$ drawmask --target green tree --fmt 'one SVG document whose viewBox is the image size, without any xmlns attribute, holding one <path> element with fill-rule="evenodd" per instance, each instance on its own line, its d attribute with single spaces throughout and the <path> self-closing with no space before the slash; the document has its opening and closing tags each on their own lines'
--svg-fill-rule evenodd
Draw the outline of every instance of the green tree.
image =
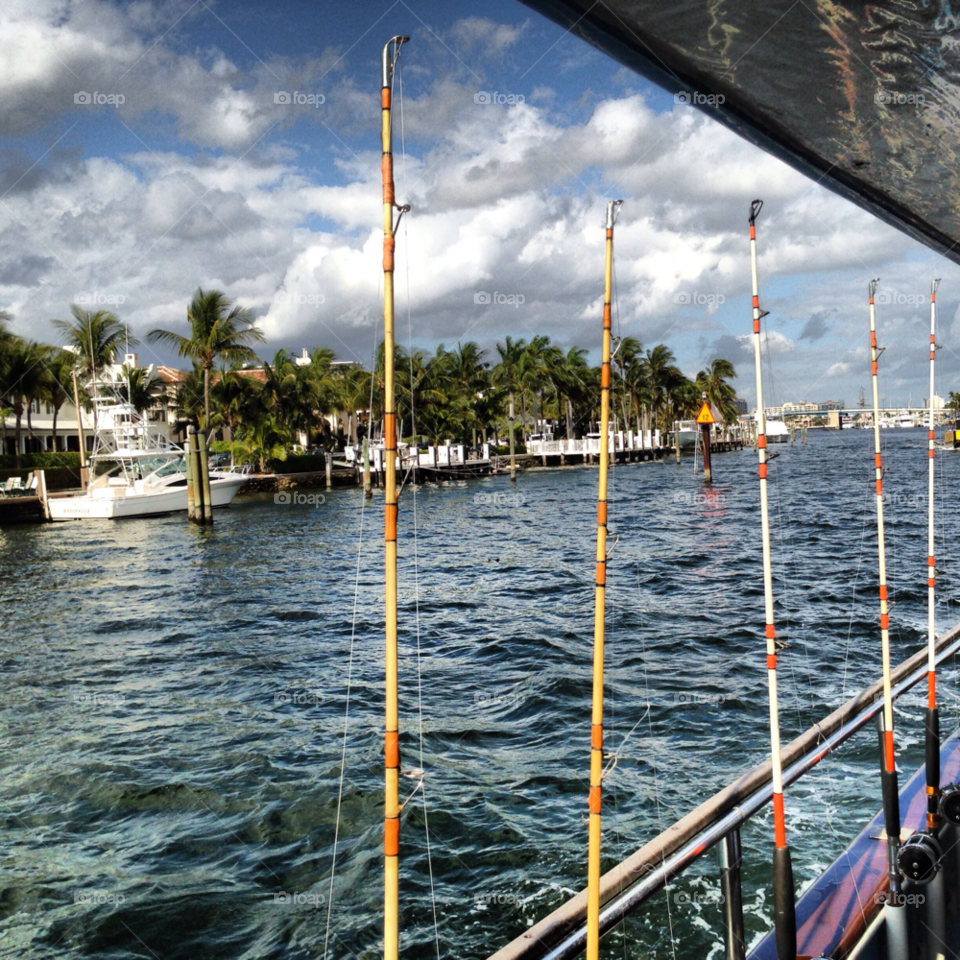
<svg viewBox="0 0 960 960">
<path fill-rule="evenodd" d="M 736 392 L 730 385 L 728 381 L 736 378 L 737 375 L 732 362 L 718 358 L 713 360 L 707 369 L 699 372 L 696 379 L 696 386 L 701 392 L 706 394 L 708 402 L 721 413 L 724 423 L 728 425 L 736 423 L 739 417 L 739 413 L 733 402 L 736 397 Z"/>
<path fill-rule="evenodd" d="M 155 329 L 148 334 L 148 340 L 161 342 L 175 348 L 181 357 L 186 357 L 198 362 L 202 371 L 204 404 L 204 425 L 210 420 L 210 373 L 219 357 L 232 362 L 258 359 L 249 344 L 266 342 L 262 331 L 254 325 L 252 317 L 246 308 L 231 306 L 231 302 L 222 292 L 215 290 L 206 292 L 198 288 L 187 310 L 187 319 L 190 326 L 190 336 L 186 337 L 173 331 Z"/>
</svg>

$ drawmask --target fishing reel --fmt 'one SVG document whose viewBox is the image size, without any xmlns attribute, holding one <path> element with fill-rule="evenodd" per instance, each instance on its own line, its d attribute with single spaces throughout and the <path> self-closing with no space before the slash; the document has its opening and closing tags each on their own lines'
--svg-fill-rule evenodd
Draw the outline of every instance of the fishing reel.
<svg viewBox="0 0 960 960">
<path fill-rule="evenodd" d="M 941 816 L 949 822 L 955 825 L 960 825 L 960 785 L 955 784 L 951 784 L 942 788 L 939 803 L 939 812 Z"/>
<path fill-rule="evenodd" d="M 916 832 L 908 840 L 900 846 L 897 856 L 897 867 L 904 878 L 918 885 L 925 885 L 934 879 L 940 867 L 940 862 L 943 855 L 941 847 L 935 837 L 926 832 Z"/>
</svg>

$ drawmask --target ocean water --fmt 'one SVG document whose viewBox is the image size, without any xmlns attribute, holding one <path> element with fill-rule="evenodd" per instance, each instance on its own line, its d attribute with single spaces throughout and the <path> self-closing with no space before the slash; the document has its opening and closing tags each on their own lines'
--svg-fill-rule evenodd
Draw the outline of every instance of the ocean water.
<svg viewBox="0 0 960 960">
<path fill-rule="evenodd" d="M 371 960 L 381 953 L 382 841 L 382 498 L 365 505 L 357 489 L 336 489 L 302 504 L 277 504 L 269 494 L 241 498 L 204 531 L 178 517 L 0 530 L 4 630 L 0 645 L 0 867 L 0 958 L 317 958 Z M 506 477 L 406 488 L 400 501 L 401 750 L 409 777 L 401 837 L 402 956 L 483 959 L 585 885 L 596 469 L 528 471 L 513 488 Z M 768 754 L 768 733 L 756 453 L 750 450 L 716 456 L 712 490 L 693 475 L 691 461 L 616 466 L 611 472 L 605 745 L 618 761 L 604 789 L 604 868 L 612 865 Z M 777 626 L 788 647 L 780 656 L 783 737 L 790 740 L 880 674 L 871 432 L 811 433 L 808 445 L 780 446 L 770 469 Z M 799 887 L 812 881 L 846 846 L 881 804 L 874 734 L 868 729 L 787 792 L 787 818 Z M 926 446 L 924 430 L 884 431 L 894 662 L 921 648 L 926 635 Z M 708 852 L 694 869 L 603 941 L 604 957 L 721 958 L 716 860 Z M 938 454 L 939 625 L 945 631 L 959 618 L 955 537 L 960 455 Z M 767 811 L 744 828 L 746 922 L 751 942 L 771 927 L 771 819 Z M 919 689 L 897 707 L 899 763 L 907 774 L 922 762 L 922 701 Z M 942 727 L 947 734 L 957 719 L 956 669 L 941 673 Z"/>
</svg>

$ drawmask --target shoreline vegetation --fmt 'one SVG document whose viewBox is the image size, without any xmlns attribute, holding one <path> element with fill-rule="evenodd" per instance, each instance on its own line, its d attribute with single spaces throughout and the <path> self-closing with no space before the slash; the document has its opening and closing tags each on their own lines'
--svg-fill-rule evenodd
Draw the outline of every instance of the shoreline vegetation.
<svg viewBox="0 0 960 960">
<path fill-rule="evenodd" d="M 234 305 L 222 292 L 198 289 L 187 309 L 189 335 L 155 328 L 146 339 L 173 347 L 192 364 L 172 383 L 143 368 L 123 368 L 122 376 L 132 404 L 142 413 L 167 408 L 173 433 L 180 434 L 190 426 L 207 428 L 214 453 L 228 453 L 234 463 L 252 465 L 262 473 L 282 471 L 283 461 L 299 452 L 343 450 L 344 445 L 379 436 L 382 417 L 382 343 L 372 372 L 358 362 L 338 361 L 330 348 L 319 346 L 299 357 L 279 349 L 270 360 L 261 360 L 252 347 L 266 341 L 249 312 Z M 600 368 L 587 363 L 587 349 L 575 346 L 564 352 L 546 336 L 537 334 L 528 340 L 508 337 L 489 352 L 470 340 L 449 349 L 442 343 L 433 351 L 396 349 L 398 423 L 403 439 L 423 444 L 460 443 L 473 448 L 484 442 L 507 445 L 512 427 L 518 448 L 550 422 L 558 437 L 575 438 L 590 432 L 598 417 Z M 60 450 L 74 425 L 57 419 L 63 405 L 72 402 L 75 375 L 82 406 L 89 410 L 90 385 L 139 342 L 113 312 L 91 312 L 73 304 L 71 321 L 53 320 L 65 341 L 63 346 L 46 345 L 15 335 L 7 328 L 12 315 L 0 310 L 0 404 L 3 414 L 3 453 L 13 440 L 16 467 L 22 467 L 25 436 L 38 451 L 31 415 L 38 401 L 53 408 L 53 446 Z M 612 365 L 611 419 L 623 430 L 670 429 L 674 421 L 695 417 L 703 393 L 726 423 L 737 422 L 734 366 L 717 357 L 692 380 L 682 373 L 669 346 L 660 343 L 646 349 L 633 337 L 620 340 Z M 12 439 L 5 423 L 11 415 L 15 420 Z"/>
</svg>

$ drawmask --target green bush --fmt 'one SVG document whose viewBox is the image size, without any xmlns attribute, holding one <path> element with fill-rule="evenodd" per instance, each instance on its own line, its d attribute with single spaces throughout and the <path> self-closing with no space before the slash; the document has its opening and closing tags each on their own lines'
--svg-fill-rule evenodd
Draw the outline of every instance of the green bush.
<svg viewBox="0 0 960 960">
<path fill-rule="evenodd" d="M 215 454 L 230 453 L 232 444 L 228 441 L 217 440 L 219 441 L 213 441 L 209 443 L 209 452 Z"/>
<path fill-rule="evenodd" d="M 78 452 L 43 452 L 21 454 L 21 464 L 20 469 L 42 469 L 65 468 L 80 470 L 80 456 Z M 17 469 L 17 463 L 15 455 L 0 455 L 0 469 Z"/>
</svg>

